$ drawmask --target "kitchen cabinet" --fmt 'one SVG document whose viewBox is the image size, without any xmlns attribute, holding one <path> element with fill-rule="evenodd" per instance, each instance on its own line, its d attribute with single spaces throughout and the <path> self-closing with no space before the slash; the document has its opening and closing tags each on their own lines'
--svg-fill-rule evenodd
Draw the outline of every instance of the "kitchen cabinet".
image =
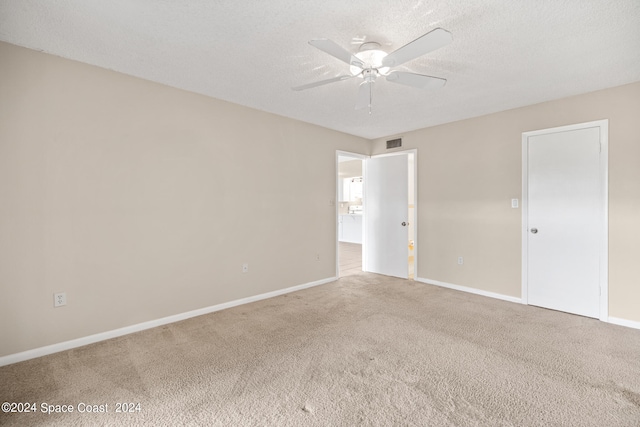
<svg viewBox="0 0 640 427">
<path fill-rule="evenodd" d="M 339 215 L 339 241 L 344 242 L 362 244 L 363 228 L 363 216 L 360 214 L 350 214 L 346 215 Z"/>
</svg>

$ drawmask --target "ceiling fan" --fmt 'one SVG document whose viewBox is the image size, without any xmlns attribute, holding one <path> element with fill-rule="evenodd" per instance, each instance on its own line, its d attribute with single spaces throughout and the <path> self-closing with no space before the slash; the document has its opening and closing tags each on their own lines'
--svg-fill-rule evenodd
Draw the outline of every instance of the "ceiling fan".
<svg viewBox="0 0 640 427">
<path fill-rule="evenodd" d="M 329 39 L 316 39 L 309 41 L 309 44 L 350 65 L 350 72 L 336 77 L 291 88 L 298 91 L 312 88 L 357 77 L 362 78 L 358 91 L 355 109 L 369 108 L 371 114 L 373 86 L 378 77 L 384 76 L 387 81 L 412 87 L 433 89 L 442 87 L 446 83 L 446 79 L 408 72 L 390 70 L 393 68 L 451 43 L 452 39 L 451 33 L 441 28 L 436 28 L 402 47 L 388 54 L 379 49 L 381 45 L 376 42 L 366 42 L 361 45 L 358 52 L 353 54 Z"/>
</svg>

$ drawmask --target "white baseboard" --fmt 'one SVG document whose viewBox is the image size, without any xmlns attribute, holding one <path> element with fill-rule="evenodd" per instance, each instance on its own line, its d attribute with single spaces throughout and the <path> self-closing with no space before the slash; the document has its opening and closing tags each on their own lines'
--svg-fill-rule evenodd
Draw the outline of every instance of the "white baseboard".
<svg viewBox="0 0 640 427">
<path fill-rule="evenodd" d="M 613 317 L 608 317 L 608 322 L 614 324 L 627 327 L 636 329 L 640 329 L 640 322 L 636 321 L 633 321 L 625 319 Z"/>
<path fill-rule="evenodd" d="M 523 303 L 522 299 L 491 292 L 463 286 L 451 284 L 435 280 L 420 278 L 416 278 L 415 281 L 460 291 L 467 292 L 480 295 L 503 300 L 516 303 Z M 609 323 L 627 327 L 636 329 L 640 329 L 640 322 L 614 317 L 608 317 L 605 321 Z"/>
<path fill-rule="evenodd" d="M 459 285 L 452 284 L 435 280 L 423 278 L 416 278 L 415 280 L 423 283 L 430 284 L 450 289 L 471 293 L 479 295 L 507 301 L 517 303 L 522 303 L 521 298 L 514 297 L 473 288 Z"/>
<path fill-rule="evenodd" d="M 233 307 L 258 301 L 320 285 L 337 280 L 337 276 L 266 293 L 240 299 L 203 308 L 129 326 L 88 336 L 59 343 L 22 352 L 8 355 L 0 357 L 0 366 L 3 366 L 71 349 L 152 328 Z"/>
</svg>

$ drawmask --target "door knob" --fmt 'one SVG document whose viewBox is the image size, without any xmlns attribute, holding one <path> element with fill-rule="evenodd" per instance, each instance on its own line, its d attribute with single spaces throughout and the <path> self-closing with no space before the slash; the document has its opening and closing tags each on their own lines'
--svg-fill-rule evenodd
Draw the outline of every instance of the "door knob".
<svg viewBox="0 0 640 427">
<path fill-rule="evenodd" d="M 402 226 L 406 226 L 409 224 L 406 222 L 402 222 L 401 224 Z"/>
<path fill-rule="evenodd" d="M 532 231 L 530 232 L 534 234 L 538 233 L 538 229 L 537 228 L 533 228 L 529 231 Z"/>
</svg>

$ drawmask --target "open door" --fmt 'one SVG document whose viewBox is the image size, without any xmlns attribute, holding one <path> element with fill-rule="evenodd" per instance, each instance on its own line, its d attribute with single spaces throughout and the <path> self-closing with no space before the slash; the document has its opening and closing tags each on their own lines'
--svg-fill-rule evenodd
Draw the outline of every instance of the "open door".
<svg viewBox="0 0 640 427">
<path fill-rule="evenodd" d="M 365 204 L 366 213 L 365 218 L 365 261 L 364 270 L 370 272 L 408 279 L 409 273 L 409 266 L 408 262 L 409 252 L 409 182 L 408 153 L 404 152 L 395 154 L 372 157 L 365 162 L 366 187 Z"/>
</svg>

